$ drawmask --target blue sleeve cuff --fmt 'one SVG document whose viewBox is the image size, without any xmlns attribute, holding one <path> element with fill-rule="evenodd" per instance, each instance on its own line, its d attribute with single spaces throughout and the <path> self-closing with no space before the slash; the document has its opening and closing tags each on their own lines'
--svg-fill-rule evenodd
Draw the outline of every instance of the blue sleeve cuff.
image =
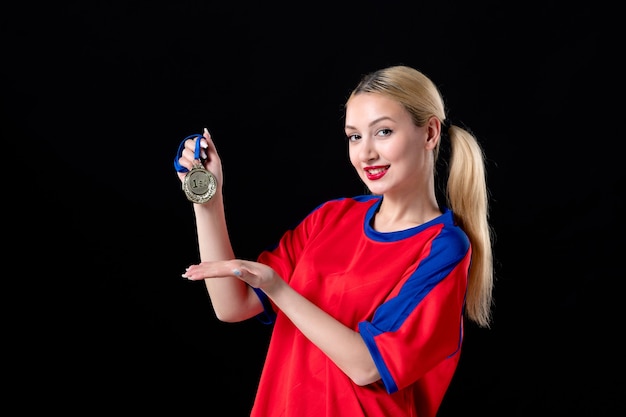
<svg viewBox="0 0 626 417">
<path fill-rule="evenodd" d="M 263 306 L 264 311 L 256 316 L 257 319 L 264 324 L 273 324 L 276 318 L 276 314 L 272 307 L 269 299 L 265 293 L 261 290 L 257 288 L 251 287 L 255 292 L 259 298 Z"/>
</svg>

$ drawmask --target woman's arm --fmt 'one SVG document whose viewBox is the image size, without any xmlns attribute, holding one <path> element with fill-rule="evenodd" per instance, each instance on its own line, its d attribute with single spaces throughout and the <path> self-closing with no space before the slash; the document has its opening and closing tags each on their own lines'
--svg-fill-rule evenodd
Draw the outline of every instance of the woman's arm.
<svg viewBox="0 0 626 417">
<path fill-rule="evenodd" d="M 269 266 L 256 262 L 235 259 L 224 262 L 203 262 L 189 267 L 183 276 L 191 280 L 198 280 L 203 279 L 213 285 L 236 279 L 253 287 L 262 289 L 272 301 L 293 323 L 306 337 L 326 354 L 340 369 L 358 385 L 366 385 L 379 380 L 380 376 L 369 351 L 359 333 L 345 326 L 294 290 Z"/>
<path fill-rule="evenodd" d="M 235 257 L 226 224 L 222 190 L 223 178 L 221 161 L 208 130 L 204 129 L 201 145 L 201 155 L 204 162 L 204 167 L 216 176 L 217 188 L 215 194 L 209 201 L 203 204 L 194 204 L 194 210 L 199 253 L 201 261 L 210 261 L 229 260 Z M 254 316 L 263 311 L 262 304 L 252 289 L 244 282 L 231 276 L 225 276 L 219 280 L 206 280 L 205 282 L 212 305 L 218 319 L 229 322 L 241 321 Z M 190 170 L 197 161 L 195 155 L 196 139 L 188 139 L 179 159 L 179 164 Z M 179 178 L 183 181 L 186 173 L 179 173 Z"/>
</svg>

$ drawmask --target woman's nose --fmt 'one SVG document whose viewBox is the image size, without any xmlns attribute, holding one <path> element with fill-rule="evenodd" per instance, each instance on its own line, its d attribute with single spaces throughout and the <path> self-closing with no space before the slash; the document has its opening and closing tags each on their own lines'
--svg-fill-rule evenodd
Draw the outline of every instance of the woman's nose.
<svg viewBox="0 0 626 417">
<path fill-rule="evenodd" d="M 363 161 L 370 161 L 376 159 L 377 155 L 374 147 L 370 139 L 363 138 L 359 152 L 359 158 Z"/>
</svg>

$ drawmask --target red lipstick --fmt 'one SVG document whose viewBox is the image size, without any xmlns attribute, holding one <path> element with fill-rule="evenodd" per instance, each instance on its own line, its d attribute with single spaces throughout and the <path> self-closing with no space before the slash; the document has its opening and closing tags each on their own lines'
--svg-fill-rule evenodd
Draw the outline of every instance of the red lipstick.
<svg viewBox="0 0 626 417">
<path fill-rule="evenodd" d="M 389 167 L 389 165 L 384 165 L 386 166 L 373 166 L 364 168 L 366 175 L 369 180 L 377 180 L 383 177 L 386 173 Z"/>
</svg>

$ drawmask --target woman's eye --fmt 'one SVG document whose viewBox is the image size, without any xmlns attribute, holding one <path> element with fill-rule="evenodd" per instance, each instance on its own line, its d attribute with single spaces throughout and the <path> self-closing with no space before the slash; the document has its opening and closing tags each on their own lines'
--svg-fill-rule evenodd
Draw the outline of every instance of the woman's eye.
<svg viewBox="0 0 626 417">
<path fill-rule="evenodd" d="M 378 131 L 377 135 L 380 136 L 389 136 L 392 132 L 392 130 L 387 128 L 386 128 Z"/>
<path fill-rule="evenodd" d="M 347 135 L 347 137 L 348 141 L 352 141 L 350 142 L 357 141 L 359 138 L 360 140 L 360 135 L 356 134 L 350 134 L 352 135 Z"/>
</svg>

